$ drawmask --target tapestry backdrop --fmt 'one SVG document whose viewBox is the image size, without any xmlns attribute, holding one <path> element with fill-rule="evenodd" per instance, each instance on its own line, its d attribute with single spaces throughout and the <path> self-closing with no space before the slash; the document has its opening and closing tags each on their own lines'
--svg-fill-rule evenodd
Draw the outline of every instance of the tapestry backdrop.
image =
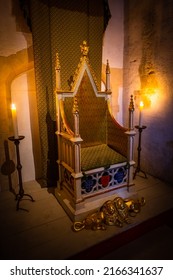
<svg viewBox="0 0 173 280">
<path fill-rule="evenodd" d="M 68 81 L 73 74 L 78 64 L 81 55 L 80 50 L 80 46 L 85 39 L 89 46 L 89 58 L 99 84 L 101 84 L 102 49 L 103 33 L 110 15 L 107 1 L 99 0 L 95 1 L 91 0 L 65 0 L 61 1 L 51 0 L 30 0 L 30 23 L 33 36 L 34 56 L 36 79 L 37 100 L 38 108 L 40 136 L 41 143 L 42 165 L 42 178 L 45 186 L 56 186 L 58 171 L 56 160 L 57 160 L 57 141 L 55 133 L 56 129 L 55 96 L 54 92 L 55 86 L 55 58 L 58 51 L 61 68 L 61 80 L 63 89 L 69 89 L 68 85 Z"/>
</svg>

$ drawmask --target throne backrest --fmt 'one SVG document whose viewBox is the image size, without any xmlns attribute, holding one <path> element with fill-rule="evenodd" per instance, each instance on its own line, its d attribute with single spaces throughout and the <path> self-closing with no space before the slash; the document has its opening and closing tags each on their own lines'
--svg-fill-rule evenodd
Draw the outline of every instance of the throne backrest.
<svg viewBox="0 0 173 280">
<path fill-rule="evenodd" d="M 83 139 L 82 146 L 89 146 L 101 144 L 106 143 L 106 127 L 107 123 L 106 119 L 107 111 L 107 102 L 104 97 L 96 96 L 90 80 L 86 71 L 85 71 L 80 84 L 77 92 L 75 96 L 76 96 L 79 110 L 79 130 L 81 138 Z M 66 97 L 64 100 L 64 109 L 67 121 L 72 131 L 74 131 L 74 123 L 72 111 L 73 105 L 73 97 Z"/>
<path fill-rule="evenodd" d="M 89 48 L 84 40 L 82 47 L 81 48 L 82 56 L 76 70 L 69 83 L 70 91 L 63 91 L 61 87 L 60 76 L 60 68 L 58 54 L 56 60 L 56 93 L 59 95 L 57 104 L 59 104 L 57 110 L 59 117 L 59 110 L 61 116 L 58 120 L 58 125 L 59 133 L 63 132 L 67 133 L 66 138 L 72 137 L 82 138 L 82 147 L 92 146 L 102 144 L 106 144 L 118 152 L 125 156 L 127 155 L 127 134 L 125 134 L 127 129 L 119 125 L 114 118 L 111 109 L 110 102 L 111 98 L 110 81 L 110 70 L 108 61 L 107 60 L 106 73 L 106 78 L 105 91 L 100 91 L 94 72 L 90 64 L 87 56 Z M 131 111 L 133 114 L 133 109 Z"/>
</svg>

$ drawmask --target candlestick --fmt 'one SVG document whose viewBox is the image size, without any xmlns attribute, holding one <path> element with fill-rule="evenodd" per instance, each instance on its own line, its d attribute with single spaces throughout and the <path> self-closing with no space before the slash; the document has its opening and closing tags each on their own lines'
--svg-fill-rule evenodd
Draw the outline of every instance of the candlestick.
<svg viewBox="0 0 173 280">
<path fill-rule="evenodd" d="M 146 126 L 141 126 L 143 127 L 137 126 L 134 127 L 137 128 L 139 132 L 138 146 L 137 151 L 138 149 L 138 158 L 137 165 L 134 175 L 133 179 L 135 179 L 135 178 L 138 172 L 139 174 L 139 172 L 143 173 L 145 179 L 146 177 L 147 179 L 147 176 L 145 172 L 141 170 L 141 149 L 142 151 L 141 144 L 141 140 L 142 132 L 145 128 L 146 130 Z"/>
<path fill-rule="evenodd" d="M 144 105 L 143 101 L 140 102 L 139 111 L 139 127 L 142 127 L 142 110 Z"/>
<path fill-rule="evenodd" d="M 18 136 L 18 140 L 17 138 L 16 140 L 14 136 L 12 136 L 8 138 L 11 141 L 13 141 L 16 147 L 17 167 L 16 165 L 18 173 L 19 187 L 19 192 L 16 196 L 17 203 L 16 208 L 17 212 L 20 209 L 27 211 L 29 211 L 25 209 L 20 207 L 19 206 L 20 201 L 22 200 L 24 196 L 29 197 L 32 202 L 34 202 L 34 200 L 31 195 L 27 194 L 24 193 L 22 178 L 22 171 L 21 173 L 22 166 L 20 160 L 20 156 L 19 147 L 20 141 L 24 139 L 26 137 L 22 136 Z"/>
<path fill-rule="evenodd" d="M 14 134 L 14 138 L 17 139 L 19 138 L 18 132 L 17 117 L 16 108 L 15 104 L 13 104 L 11 105 L 12 115 L 13 126 Z"/>
</svg>

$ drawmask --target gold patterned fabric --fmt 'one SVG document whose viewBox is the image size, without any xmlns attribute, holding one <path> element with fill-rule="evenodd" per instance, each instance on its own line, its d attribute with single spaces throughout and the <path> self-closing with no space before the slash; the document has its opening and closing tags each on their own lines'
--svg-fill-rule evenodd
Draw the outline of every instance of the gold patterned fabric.
<svg viewBox="0 0 173 280">
<path fill-rule="evenodd" d="M 84 171 L 90 170 L 101 167 L 108 168 L 112 165 L 114 164 L 126 162 L 127 160 L 125 157 L 115 151 L 105 144 L 103 144 L 101 145 L 86 147 L 81 149 L 81 170 Z"/>
<path fill-rule="evenodd" d="M 111 116 L 109 112 L 108 111 L 107 118 L 107 143 L 110 147 L 114 149 L 118 152 L 125 156 L 127 156 L 128 142 L 128 138 L 126 134 L 124 133 L 128 130 L 118 124 Z"/>
<path fill-rule="evenodd" d="M 83 139 L 82 146 L 83 147 L 93 146 L 101 144 L 105 144 L 109 145 L 112 149 L 126 157 L 127 155 L 127 146 L 128 148 L 127 140 L 128 142 L 127 136 L 125 133 L 126 129 L 120 126 L 110 114 L 108 109 L 107 102 L 104 97 L 97 97 L 94 91 L 87 73 L 85 72 L 78 91 L 76 95 L 79 111 L 79 129 L 81 138 Z M 64 100 L 64 109 L 67 121 L 72 131 L 74 131 L 74 121 L 72 112 L 73 104 L 73 97 L 66 97 Z"/>
<path fill-rule="evenodd" d="M 61 72 L 61 82 L 64 89 L 69 89 L 69 81 L 70 77 L 74 72 L 80 56 L 80 45 L 82 40 L 87 40 L 91 48 L 90 57 L 90 61 L 96 74 L 98 82 L 101 84 L 102 49 L 102 41 L 104 29 L 104 4 L 102 0 L 95 1 L 91 0 L 65 0 L 61 1 L 53 0 L 30 0 L 30 13 L 33 38 L 34 57 L 36 80 L 37 102 L 38 106 L 39 128 L 41 146 L 42 166 L 42 176 L 47 182 L 53 169 L 57 175 L 56 157 L 57 141 L 51 142 L 49 140 L 49 134 L 52 136 L 56 132 L 51 127 L 56 118 L 55 107 L 55 96 L 54 92 L 55 86 L 55 56 L 58 51 L 62 71 Z"/>
<path fill-rule="evenodd" d="M 85 72 L 77 94 L 77 99 L 79 111 L 79 127 L 80 135 L 83 140 L 82 146 L 88 146 L 100 144 L 106 142 L 106 115 L 107 105 L 105 99 L 100 97 L 100 98 L 96 97 L 87 73 Z M 72 130 L 74 131 L 73 123 L 74 123 L 72 112 L 73 102 L 73 98 L 65 98 L 65 105 L 64 107 L 67 120 Z"/>
</svg>

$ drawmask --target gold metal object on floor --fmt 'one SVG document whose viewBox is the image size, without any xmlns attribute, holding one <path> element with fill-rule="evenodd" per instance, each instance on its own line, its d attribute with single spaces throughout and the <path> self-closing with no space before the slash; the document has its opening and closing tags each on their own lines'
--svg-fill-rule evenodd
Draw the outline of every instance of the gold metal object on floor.
<svg viewBox="0 0 173 280">
<path fill-rule="evenodd" d="M 145 205 L 145 200 L 143 197 L 139 200 L 136 201 L 132 199 L 124 199 L 120 197 L 116 197 L 114 200 L 110 200 L 106 201 L 98 211 L 88 215 L 83 221 L 79 222 L 74 222 L 73 227 L 74 231 L 78 232 L 85 228 L 85 229 L 100 230 L 105 230 L 107 226 L 115 226 L 122 227 L 124 223 L 128 224 L 131 223 L 131 217 L 135 217 L 134 216 L 141 211 L 141 207 Z"/>
</svg>

